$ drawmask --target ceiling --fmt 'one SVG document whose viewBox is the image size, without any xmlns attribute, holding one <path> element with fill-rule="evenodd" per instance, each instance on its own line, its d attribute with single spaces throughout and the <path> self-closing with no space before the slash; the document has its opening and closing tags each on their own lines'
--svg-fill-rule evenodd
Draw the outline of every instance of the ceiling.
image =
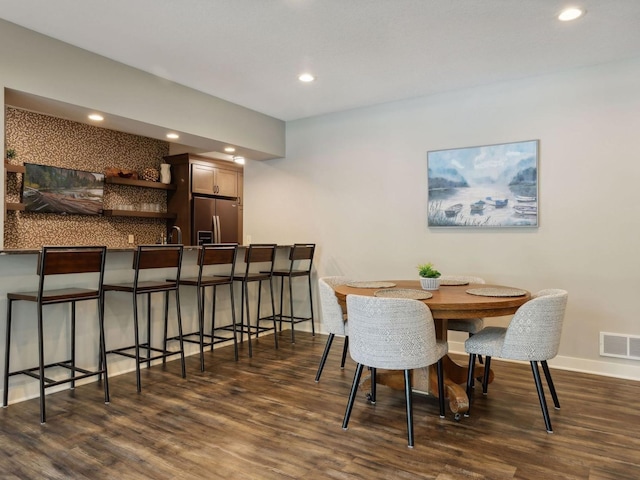
<svg viewBox="0 0 640 480">
<path fill-rule="evenodd" d="M 17 24 L 131 66 L 286 121 L 387 102 L 549 73 L 561 70 L 640 56 L 640 0 L 414 0 L 0 0 L 0 17 Z M 568 4 L 586 7 L 587 15 L 573 22 L 559 22 L 555 15 Z M 315 83 L 303 84 L 296 77 L 305 70 L 317 75 Z"/>
</svg>

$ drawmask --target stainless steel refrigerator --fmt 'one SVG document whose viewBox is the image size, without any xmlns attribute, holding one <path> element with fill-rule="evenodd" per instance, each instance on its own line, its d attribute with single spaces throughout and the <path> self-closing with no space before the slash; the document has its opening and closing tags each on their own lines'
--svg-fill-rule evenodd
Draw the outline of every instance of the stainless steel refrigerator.
<svg viewBox="0 0 640 480">
<path fill-rule="evenodd" d="M 236 200 L 207 197 L 205 196 L 193 196 L 192 221 L 192 245 L 198 245 L 204 243 L 238 243 L 238 208 Z"/>
</svg>

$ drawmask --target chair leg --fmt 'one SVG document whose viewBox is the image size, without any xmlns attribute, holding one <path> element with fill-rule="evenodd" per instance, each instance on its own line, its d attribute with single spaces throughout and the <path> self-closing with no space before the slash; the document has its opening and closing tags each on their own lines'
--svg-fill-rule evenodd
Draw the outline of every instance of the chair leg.
<svg viewBox="0 0 640 480">
<path fill-rule="evenodd" d="M 75 389 L 76 363 L 76 302 L 72 300 L 71 305 L 71 347 L 71 363 L 70 376 L 71 380 L 70 385 L 70 389 L 73 390 Z"/>
<path fill-rule="evenodd" d="M 230 296 L 232 319 L 232 327 L 234 348 L 234 352 L 235 360 L 238 361 L 238 343 L 237 339 L 236 318 L 235 305 L 234 294 L 233 283 L 230 283 Z M 214 331 L 212 329 L 212 337 Z M 212 339 L 212 345 L 213 343 L 213 337 Z"/>
<path fill-rule="evenodd" d="M 311 279 L 311 275 L 309 272 L 308 276 L 309 296 L 310 314 L 312 330 L 312 336 L 315 336 L 314 313 L 313 307 L 312 288 Z"/>
<path fill-rule="evenodd" d="M 140 361 L 140 352 L 139 333 L 138 310 L 137 295 L 134 291 L 133 298 L 134 327 L 135 352 L 136 372 L 137 393 L 140 393 L 141 391 Z"/>
<path fill-rule="evenodd" d="M 357 393 L 358 387 L 363 370 L 364 366 L 363 364 L 358 364 L 354 374 L 354 378 L 348 402 L 343 421 L 342 426 L 343 430 L 347 429 L 355 398 Z"/>
<path fill-rule="evenodd" d="M 43 320 L 43 315 L 42 306 L 40 303 L 38 306 L 38 344 L 39 362 L 39 382 L 40 404 L 40 420 L 43 425 L 46 421 L 45 398 L 45 387 L 44 364 L 44 343 Z"/>
<path fill-rule="evenodd" d="M 323 369 L 325 365 L 328 354 L 335 336 L 333 333 L 330 333 L 325 346 L 315 378 L 315 383 L 319 382 Z"/>
<path fill-rule="evenodd" d="M 258 291 L 257 304 L 256 327 L 256 338 L 259 338 L 260 330 L 259 325 L 260 327 L 261 311 L 261 304 L 262 280 L 261 280 L 259 281 L 258 282 Z M 278 332 L 274 328 L 274 334 Z M 274 323 L 275 321 L 275 316 L 274 318 Z"/>
<path fill-rule="evenodd" d="M 371 385 L 370 392 L 368 396 L 369 403 L 374 404 L 376 403 L 376 399 L 377 393 L 376 389 L 377 381 L 377 373 L 376 368 L 371 367 L 370 370 Z"/>
<path fill-rule="evenodd" d="M 175 292 L 176 310 L 177 316 L 178 334 L 180 354 L 181 366 L 181 370 L 182 378 L 186 378 L 186 369 L 184 348 L 182 323 L 181 316 L 181 312 L 179 296 L 179 288 L 176 288 Z M 167 297 L 167 304 L 168 302 L 168 295 Z"/>
<path fill-rule="evenodd" d="M 252 349 L 250 317 L 249 305 L 248 292 L 248 282 L 243 282 L 243 291 L 242 300 L 244 301 L 243 308 L 246 307 L 246 329 L 249 348 L 249 357 L 252 358 Z M 243 325 L 242 329 L 245 330 L 245 328 Z"/>
<path fill-rule="evenodd" d="M 204 300 L 205 292 L 203 286 L 198 287 L 196 292 L 197 296 L 198 317 L 199 333 L 199 343 L 200 365 L 200 371 L 203 372 L 205 371 L 204 353 Z M 213 334 L 213 327 L 212 328 L 212 336 Z M 213 325 L 213 319 L 211 324 Z M 215 306 L 213 310 L 215 311 Z M 215 289 L 214 294 L 215 296 Z"/>
<path fill-rule="evenodd" d="M 485 356 L 484 371 L 482 386 L 483 390 L 483 395 L 487 395 L 490 371 L 491 361 L 491 357 L 489 356 Z"/>
<path fill-rule="evenodd" d="M 151 293 L 146 293 L 147 299 L 147 353 L 146 357 L 147 369 L 151 368 L 151 341 L 152 337 L 151 326 Z M 168 306 L 165 298 L 165 313 Z M 165 294 L 166 297 L 166 291 Z"/>
<path fill-rule="evenodd" d="M 12 309 L 13 300 L 8 298 L 7 303 L 6 330 L 5 345 L 5 356 L 3 384 L 3 402 L 2 406 L 7 408 L 8 404 L 9 375 L 10 349 L 11 331 Z"/>
<path fill-rule="evenodd" d="M 284 276 L 279 277 L 281 281 L 280 290 L 280 301 L 279 322 L 279 330 L 281 333 L 282 329 L 282 324 L 283 308 L 284 288 Z"/>
<path fill-rule="evenodd" d="M 545 396 L 541 380 L 537 361 L 531 361 L 531 366 L 534 379 L 544 420 L 545 422 L 546 429 L 548 433 L 553 433 L 552 427 L 549 414 Z"/>
<path fill-rule="evenodd" d="M 440 418 L 445 418 L 445 401 L 444 378 L 444 372 L 442 359 L 439 359 L 436 364 L 438 380 L 439 411 Z"/>
<path fill-rule="evenodd" d="M 293 294 L 292 281 L 292 277 L 288 277 L 289 291 L 290 314 L 291 326 L 291 341 L 294 345 L 295 343 L 295 332 L 294 328 L 295 320 L 293 308 Z"/>
<path fill-rule="evenodd" d="M 471 402 L 473 389 L 474 379 L 474 372 L 475 368 L 476 354 L 469 354 L 469 359 L 467 379 L 466 393 L 469 401 L 469 407 L 467 411 L 463 416 L 468 417 L 470 414 Z"/>
<path fill-rule="evenodd" d="M 273 281 L 271 276 L 269 279 L 270 296 L 271 300 L 272 313 L 274 333 L 274 340 L 275 348 L 278 349 L 278 336 L 276 328 L 276 323 L 275 306 L 273 290 Z M 292 327 L 293 329 L 293 324 Z"/>
<path fill-rule="evenodd" d="M 210 351 L 213 351 L 214 347 L 215 320 L 216 305 L 217 293 L 217 289 L 216 285 L 213 285 L 212 290 L 212 301 L 211 324 L 211 340 Z M 204 327 L 204 302 L 206 297 L 205 292 L 203 288 L 203 294 L 202 298 L 203 304 L 203 329 Z M 232 317 L 234 321 L 234 323 L 236 318 Z"/>
<path fill-rule="evenodd" d="M 168 310 L 169 306 L 169 292 L 165 290 L 164 295 L 164 315 L 163 338 L 163 354 L 166 354 L 167 350 L 168 338 L 168 320 L 169 314 Z M 151 332 L 149 327 L 148 333 L 149 339 L 148 350 L 150 353 L 151 345 Z M 163 356 L 162 360 L 163 366 L 166 365 L 166 357 Z M 150 368 L 150 360 L 147 367 Z M 150 356 L 148 354 L 148 359 Z"/>
<path fill-rule="evenodd" d="M 104 296 L 98 299 L 99 310 L 98 314 L 99 330 L 100 353 L 99 364 L 99 371 L 104 373 L 104 381 L 103 385 L 105 398 L 105 404 L 110 404 L 110 396 L 108 380 L 108 374 L 106 354 L 106 348 L 104 324 Z M 98 376 L 99 380 L 102 377 Z"/>
<path fill-rule="evenodd" d="M 560 404 L 551 375 L 548 365 L 546 360 L 541 361 L 541 362 L 548 386 L 550 390 L 554 404 L 555 409 L 560 409 Z"/>
<path fill-rule="evenodd" d="M 342 355 L 341 364 L 341 369 L 344 369 L 347 354 L 349 345 L 349 337 L 345 335 L 344 339 L 344 343 Z"/>
<path fill-rule="evenodd" d="M 406 400 L 407 433 L 408 435 L 408 447 L 413 449 L 414 445 L 413 418 L 412 403 L 412 394 L 411 379 L 410 370 L 405 369 L 404 372 L 405 396 Z"/>
</svg>

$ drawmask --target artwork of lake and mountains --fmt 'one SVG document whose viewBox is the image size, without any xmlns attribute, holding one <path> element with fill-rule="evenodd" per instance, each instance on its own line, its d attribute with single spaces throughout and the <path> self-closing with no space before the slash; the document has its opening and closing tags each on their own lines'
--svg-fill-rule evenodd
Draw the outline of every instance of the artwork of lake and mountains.
<svg viewBox="0 0 640 480">
<path fill-rule="evenodd" d="M 538 140 L 527 141 L 485 146 L 433 151 L 428 152 L 428 227 L 538 227 Z"/>
</svg>

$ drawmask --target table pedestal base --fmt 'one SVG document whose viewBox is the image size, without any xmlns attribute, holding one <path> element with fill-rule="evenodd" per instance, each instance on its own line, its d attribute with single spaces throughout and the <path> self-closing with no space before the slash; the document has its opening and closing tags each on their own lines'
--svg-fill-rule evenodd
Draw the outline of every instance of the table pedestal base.
<svg viewBox="0 0 640 480">
<path fill-rule="evenodd" d="M 443 363 L 445 387 L 445 395 L 449 402 L 449 408 L 459 419 L 459 414 L 463 414 L 469 410 L 469 400 L 466 394 L 466 384 L 468 372 L 468 366 L 461 366 L 448 356 L 442 358 Z M 424 368 L 412 370 L 412 385 L 414 393 L 433 395 L 437 397 L 438 392 L 436 367 L 435 365 Z M 376 384 L 384 385 L 396 390 L 404 390 L 404 379 L 402 371 L 394 370 L 376 370 Z M 481 379 L 484 374 L 484 365 L 478 363 L 475 368 L 476 378 Z M 369 375 L 360 384 L 360 388 L 369 390 L 371 379 Z M 489 372 L 489 382 L 493 382 L 493 371 Z"/>
</svg>

